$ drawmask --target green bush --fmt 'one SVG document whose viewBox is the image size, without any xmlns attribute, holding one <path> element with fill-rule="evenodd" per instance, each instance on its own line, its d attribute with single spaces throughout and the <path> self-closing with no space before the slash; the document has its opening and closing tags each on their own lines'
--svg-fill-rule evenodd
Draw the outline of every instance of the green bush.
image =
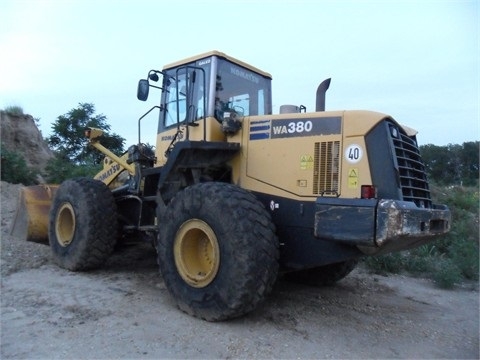
<svg viewBox="0 0 480 360">
<path fill-rule="evenodd" d="M 458 241 L 455 241 L 450 245 L 448 253 L 449 257 L 458 268 L 464 278 L 471 280 L 479 280 L 479 249 L 478 242 L 467 240 L 462 239 L 458 239 Z"/>
<path fill-rule="evenodd" d="M 418 248 L 406 252 L 406 258 L 404 270 L 413 274 L 420 275 L 432 272 L 434 266 L 434 262 L 433 260 L 437 251 L 435 245 L 426 244 L 428 245 L 423 245 Z"/>
<path fill-rule="evenodd" d="M 395 273 L 400 273 L 404 269 L 404 265 L 405 261 L 404 259 L 404 254 L 400 252 L 394 252 L 396 253 L 391 253 L 380 256 L 374 256 L 365 258 L 364 261 L 368 268 L 379 274 Z"/>
<path fill-rule="evenodd" d="M 459 283 L 463 280 L 461 271 L 453 260 L 448 258 L 440 258 L 436 260 L 434 270 L 430 277 L 434 280 L 435 283 L 438 287 L 446 289 L 450 289 L 454 287 L 454 285 Z"/>
<path fill-rule="evenodd" d="M 17 153 L 5 149 L 2 145 L 1 150 L 1 180 L 11 183 L 16 184 L 31 185 L 35 183 L 36 174 L 31 170 L 27 166 L 24 157 Z"/>
<path fill-rule="evenodd" d="M 71 178 L 78 177 L 93 177 L 101 170 L 102 166 L 100 165 L 97 166 L 79 165 L 73 163 L 68 159 L 64 158 L 57 154 L 55 157 L 49 160 L 45 169 L 47 182 L 59 184 L 64 181 Z"/>
<path fill-rule="evenodd" d="M 448 204 L 450 208 L 454 211 L 466 211 L 471 213 L 478 214 L 479 210 L 479 194 L 478 187 L 465 187 L 453 186 L 440 188 L 436 186 L 432 186 L 432 197 L 439 203 L 444 203 Z"/>
</svg>

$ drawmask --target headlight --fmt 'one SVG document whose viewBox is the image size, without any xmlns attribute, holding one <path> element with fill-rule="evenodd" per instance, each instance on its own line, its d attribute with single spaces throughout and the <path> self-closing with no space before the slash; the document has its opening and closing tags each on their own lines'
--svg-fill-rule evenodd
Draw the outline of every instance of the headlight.
<svg viewBox="0 0 480 360">
<path fill-rule="evenodd" d="M 398 130 L 397 128 L 392 126 L 391 128 L 390 126 L 390 129 L 392 137 L 397 138 L 398 138 Z"/>
</svg>

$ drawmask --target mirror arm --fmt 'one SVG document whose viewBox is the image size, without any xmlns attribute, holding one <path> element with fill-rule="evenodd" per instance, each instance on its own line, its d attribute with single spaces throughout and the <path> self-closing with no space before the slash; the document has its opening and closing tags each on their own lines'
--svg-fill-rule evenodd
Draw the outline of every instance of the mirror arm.
<svg viewBox="0 0 480 360">
<path fill-rule="evenodd" d="M 149 86 L 155 88 L 159 89 L 163 91 L 164 89 L 164 88 L 159 86 L 153 85 L 149 83 Z"/>
</svg>

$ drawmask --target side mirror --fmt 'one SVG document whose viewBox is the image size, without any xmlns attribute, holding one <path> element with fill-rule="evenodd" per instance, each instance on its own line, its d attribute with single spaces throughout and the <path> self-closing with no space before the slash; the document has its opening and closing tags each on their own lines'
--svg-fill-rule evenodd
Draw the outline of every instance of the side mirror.
<svg viewBox="0 0 480 360">
<path fill-rule="evenodd" d="M 142 101 L 146 101 L 148 97 L 149 93 L 149 88 L 150 86 L 148 80 L 144 79 L 140 79 L 142 80 L 139 80 L 137 91 L 137 99 Z"/>
</svg>

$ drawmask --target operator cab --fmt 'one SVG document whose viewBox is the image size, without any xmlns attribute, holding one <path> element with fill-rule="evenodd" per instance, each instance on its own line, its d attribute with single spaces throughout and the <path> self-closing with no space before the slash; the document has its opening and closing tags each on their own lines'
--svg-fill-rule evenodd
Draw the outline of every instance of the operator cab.
<svg viewBox="0 0 480 360">
<path fill-rule="evenodd" d="M 203 118 L 213 117 L 222 122 L 225 112 L 234 112 L 241 116 L 263 115 L 271 114 L 271 75 L 230 57 L 220 52 L 213 51 L 199 56 L 165 66 L 163 70 L 164 74 L 164 80 L 162 96 L 162 103 L 164 110 L 160 116 L 160 127 L 166 129 L 186 120 L 190 122 L 199 120 Z"/>
<path fill-rule="evenodd" d="M 241 116 L 272 115 L 271 84 L 271 75 L 245 63 L 216 51 L 213 51 L 164 66 L 163 71 L 151 70 L 148 74 L 147 79 L 140 80 L 137 92 L 137 98 L 143 101 L 147 100 L 150 87 L 162 90 L 159 105 L 153 107 L 139 119 L 139 143 L 141 143 L 140 136 L 140 121 L 155 108 L 159 109 L 159 117 L 156 144 L 156 164 L 161 166 L 166 163 L 168 157 L 175 145 L 180 141 L 192 141 L 225 142 L 228 136 L 235 134 L 241 127 Z M 159 74 L 163 77 L 161 86 L 157 85 L 160 81 Z"/>
<path fill-rule="evenodd" d="M 148 80 L 141 80 L 139 84 L 138 98 L 145 101 L 148 96 L 148 87 L 154 87 L 162 89 L 158 134 L 184 124 L 196 126 L 198 121 L 205 118 L 214 118 L 219 122 L 223 121 L 225 114 L 233 112 L 240 116 L 268 115 L 272 113 L 271 92 L 271 75 L 218 51 L 213 51 L 164 66 L 163 71 L 150 71 Z M 156 86 L 150 81 L 158 81 L 157 73 L 161 73 L 163 77 L 163 83 L 161 87 Z"/>
</svg>

